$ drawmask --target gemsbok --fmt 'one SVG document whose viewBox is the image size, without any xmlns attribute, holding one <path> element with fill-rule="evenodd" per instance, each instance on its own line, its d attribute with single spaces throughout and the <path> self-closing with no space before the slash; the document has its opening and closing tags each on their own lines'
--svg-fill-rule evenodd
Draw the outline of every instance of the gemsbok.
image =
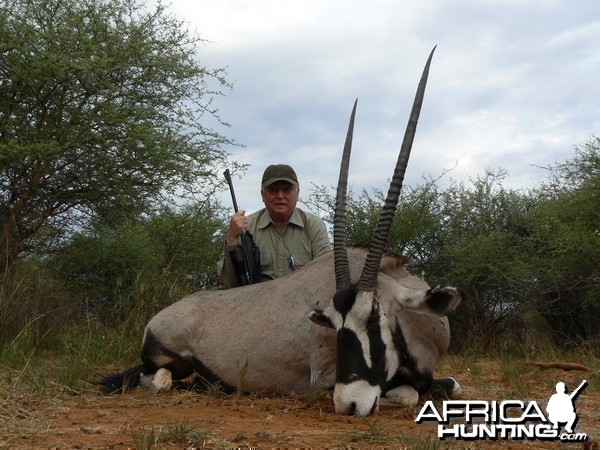
<svg viewBox="0 0 600 450">
<path fill-rule="evenodd" d="M 334 251 L 324 255 L 284 278 L 226 290 L 203 290 L 190 295 L 162 310 L 152 318 L 146 327 L 142 343 L 141 364 L 101 380 L 104 392 L 121 392 L 141 384 L 156 392 L 173 388 L 206 387 L 218 382 L 226 392 L 239 388 L 239 374 L 243 372 L 243 391 L 251 392 L 292 394 L 306 392 L 313 382 L 334 390 L 334 406 L 337 413 L 365 416 L 378 410 L 380 404 L 411 406 L 417 404 L 420 394 L 439 387 L 449 396 L 457 394 L 461 386 L 451 378 L 433 380 L 433 371 L 449 347 L 450 333 L 447 315 L 462 301 L 462 293 L 454 287 L 429 287 L 423 279 L 410 274 L 403 268 L 408 258 L 384 254 L 417 125 L 434 48 L 429 56 L 420 81 L 383 211 L 368 250 L 346 246 L 345 226 L 347 179 L 356 108 L 355 101 L 348 127 L 338 182 L 334 220 Z"/>
</svg>

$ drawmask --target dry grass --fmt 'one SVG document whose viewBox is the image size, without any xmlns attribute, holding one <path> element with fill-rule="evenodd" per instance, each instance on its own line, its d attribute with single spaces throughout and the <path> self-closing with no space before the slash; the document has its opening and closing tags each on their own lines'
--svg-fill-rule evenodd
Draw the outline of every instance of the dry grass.
<svg viewBox="0 0 600 450">
<path fill-rule="evenodd" d="M 141 389 L 121 396 L 104 396 L 83 380 L 69 386 L 52 380 L 52 368 L 48 366 L 45 380 L 32 381 L 31 376 L 43 377 L 43 371 L 35 371 L 32 366 L 40 363 L 32 361 L 22 370 L 0 367 L 0 448 L 70 447 L 93 448 L 159 448 L 304 447 L 341 449 L 376 448 L 419 449 L 536 448 L 562 448 L 559 443 L 536 441 L 469 442 L 437 439 L 434 424 L 415 424 L 414 419 L 420 408 L 384 409 L 376 416 L 364 419 L 334 415 L 329 392 L 310 399 L 304 396 L 278 397 L 216 395 L 187 392 L 177 392 L 154 396 Z M 524 365 L 526 361 L 513 358 L 489 359 L 455 356 L 446 358 L 439 373 L 454 375 L 463 385 L 465 399 L 500 400 L 509 398 L 516 393 L 528 393 L 522 400 L 533 399 L 544 405 L 558 378 L 573 387 L 582 377 L 581 373 L 540 371 Z M 576 402 L 580 419 L 577 427 L 596 439 L 600 436 L 600 391 L 598 383 L 599 360 L 585 362 L 596 371 L 585 374 L 590 383 Z"/>
</svg>

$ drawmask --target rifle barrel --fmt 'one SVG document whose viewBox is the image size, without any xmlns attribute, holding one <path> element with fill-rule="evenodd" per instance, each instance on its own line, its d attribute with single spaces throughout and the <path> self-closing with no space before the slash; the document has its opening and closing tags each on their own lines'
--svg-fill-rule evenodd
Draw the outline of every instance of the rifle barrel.
<svg viewBox="0 0 600 450">
<path fill-rule="evenodd" d="M 570 398 L 573 399 L 579 392 L 584 386 L 587 382 L 587 381 L 585 378 L 580 385 L 570 394 Z"/>
<path fill-rule="evenodd" d="M 226 169 L 223 174 L 225 178 L 228 183 L 230 192 L 231 194 L 234 211 L 236 214 L 238 211 L 238 206 L 234 190 L 230 172 L 229 169 Z"/>
</svg>

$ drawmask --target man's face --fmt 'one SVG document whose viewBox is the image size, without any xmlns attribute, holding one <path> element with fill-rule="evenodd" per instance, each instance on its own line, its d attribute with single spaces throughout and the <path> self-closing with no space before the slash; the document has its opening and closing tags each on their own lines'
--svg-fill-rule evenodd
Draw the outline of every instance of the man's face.
<svg viewBox="0 0 600 450">
<path fill-rule="evenodd" d="M 299 195 L 299 189 L 294 185 L 286 181 L 277 181 L 261 190 L 262 199 L 273 220 L 280 222 L 283 221 L 287 222 L 296 206 Z"/>
</svg>

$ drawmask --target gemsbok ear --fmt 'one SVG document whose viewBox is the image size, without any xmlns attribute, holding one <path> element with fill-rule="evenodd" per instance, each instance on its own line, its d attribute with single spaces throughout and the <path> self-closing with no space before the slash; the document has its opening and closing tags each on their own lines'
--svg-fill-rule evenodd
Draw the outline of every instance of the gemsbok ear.
<svg viewBox="0 0 600 450">
<path fill-rule="evenodd" d="M 313 309 L 309 315 L 309 319 L 316 324 L 325 327 L 335 329 L 333 323 L 329 317 L 325 315 L 323 311 L 318 309 Z"/>
</svg>

